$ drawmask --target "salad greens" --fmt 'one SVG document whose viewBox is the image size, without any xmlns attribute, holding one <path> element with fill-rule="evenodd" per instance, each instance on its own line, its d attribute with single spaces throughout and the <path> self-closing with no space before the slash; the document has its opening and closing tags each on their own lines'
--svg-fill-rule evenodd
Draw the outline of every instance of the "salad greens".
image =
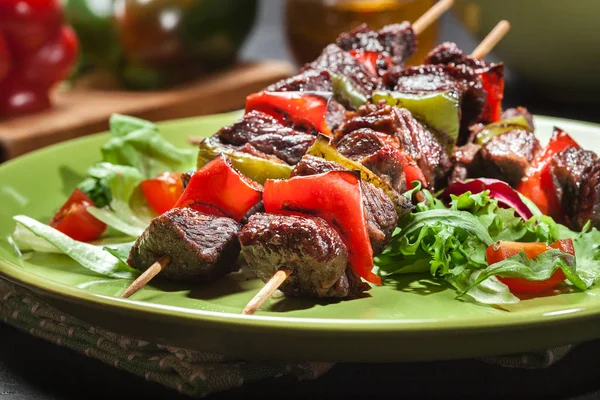
<svg viewBox="0 0 600 400">
<path fill-rule="evenodd" d="M 66 254 L 86 268 L 102 275 L 118 278 L 131 278 L 138 272 L 130 268 L 125 261 L 134 239 L 138 237 L 156 214 L 147 206 L 139 185 L 143 180 L 152 178 L 164 172 L 179 172 L 194 169 L 196 160 L 196 150 L 176 147 L 161 136 L 156 125 L 152 122 L 129 116 L 114 114 L 110 119 L 110 139 L 101 149 L 102 159 L 88 169 L 86 177 L 76 186 L 90 197 L 96 206 L 86 209 L 91 214 L 110 228 L 101 238 L 121 238 L 121 243 L 107 245 L 86 243 L 74 240 L 52 227 L 25 216 L 14 216 L 17 223 L 16 228 L 11 236 L 19 251 L 34 251 Z"/>
<path fill-rule="evenodd" d="M 385 280 L 392 280 L 399 274 L 420 272 L 444 279 L 456 289 L 459 298 L 466 298 L 487 304 L 508 304 L 520 301 L 497 277 L 523 278 L 529 280 L 546 280 L 559 268 L 564 272 L 568 283 L 581 290 L 587 289 L 600 278 L 600 243 L 600 231 L 588 227 L 581 232 L 574 232 L 532 208 L 533 218 L 525 220 L 515 214 L 515 209 L 500 207 L 497 200 L 492 198 L 488 190 L 475 194 L 468 191 L 460 195 L 451 195 L 448 205 L 417 185 L 405 195 L 412 197 L 419 190 L 426 199 L 417 204 L 414 211 L 401 219 L 390 244 L 375 260 L 378 274 Z M 544 242 L 548 243 L 567 238 L 573 239 L 576 257 L 555 249 L 549 250 L 534 259 L 528 259 L 523 252 L 498 263 L 488 266 L 486 259 L 486 248 L 497 241 L 530 242 Z"/>
</svg>

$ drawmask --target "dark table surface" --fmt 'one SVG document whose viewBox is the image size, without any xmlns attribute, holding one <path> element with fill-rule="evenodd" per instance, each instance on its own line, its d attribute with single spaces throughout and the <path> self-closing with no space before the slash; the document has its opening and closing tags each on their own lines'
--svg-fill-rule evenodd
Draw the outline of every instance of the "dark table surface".
<svg viewBox="0 0 600 400">
<path fill-rule="evenodd" d="M 249 384 L 231 391 L 210 396 L 215 399 L 263 396 L 306 397 L 325 394 L 329 397 L 377 396 L 413 398 L 451 397 L 470 398 L 548 398 L 582 400 L 600 398 L 600 340 L 578 345 L 561 361 L 549 368 L 538 370 L 529 370 L 499 367 L 474 360 L 392 364 L 339 364 L 318 380 L 298 382 L 291 378 L 281 378 Z M 184 399 L 185 397 L 163 387 L 128 374 L 94 360 L 19 332 L 10 327 L 0 325 L 0 399 L 31 400 L 43 400 L 103 398 Z M 277 0 L 263 1 L 257 26 L 243 49 L 242 57 L 246 59 L 290 59 L 281 25 L 281 2 Z M 532 91 L 508 70 L 505 106 L 525 105 L 534 113 L 596 122 L 600 122 L 600 115 L 595 104 L 581 105 L 549 102 L 547 98 Z M 451 16 L 447 14 L 442 21 L 441 39 L 455 41 L 466 49 L 472 49 L 476 43 Z"/>
</svg>

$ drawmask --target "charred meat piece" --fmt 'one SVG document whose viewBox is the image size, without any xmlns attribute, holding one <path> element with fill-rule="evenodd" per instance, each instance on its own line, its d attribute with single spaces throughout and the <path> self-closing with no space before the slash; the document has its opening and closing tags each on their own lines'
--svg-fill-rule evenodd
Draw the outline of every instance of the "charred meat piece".
<svg viewBox="0 0 600 400">
<path fill-rule="evenodd" d="M 387 245 L 398 222 L 398 216 L 395 210 L 394 204 L 382 190 L 367 182 L 361 181 L 361 185 L 362 197 L 366 222 L 372 249 L 375 255 L 379 254 Z M 323 173 L 331 171 L 344 171 L 347 169 L 339 164 L 309 155 L 305 155 L 292 171 L 291 176 L 305 176 Z"/>
<path fill-rule="evenodd" d="M 403 67 L 406 60 L 414 54 L 417 46 L 417 38 L 411 24 L 407 22 L 402 23 L 387 25 L 379 31 L 375 31 L 371 29 L 365 24 L 360 25 L 351 31 L 343 33 L 337 38 L 336 43 L 339 47 L 346 51 L 355 50 L 369 51 L 388 55 L 394 65 Z"/>
<path fill-rule="evenodd" d="M 422 64 L 465 65 L 472 68 L 483 68 L 487 66 L 486 62 L 482 60 L 473 58 L 468 55 L 460 49 L 456 43 L 452 42 L 445 42 L 432 49 L 424 60 Z"/>
<path fill-rule="evenodd" d="M 577 210 L 577 204 L 581 189 L 587 179 L 587 172 L 591 170 L 597 161 L 598 157 L 594 152 L 575 147 L 570 147 L 558 153 L 553 156 L 549 166 L 553 184 L 556 192 L 557 198 L 565 214 L 566 220 L 569 225 L 572 225 L 572 220 Z M 572 226 L 577 229 L 582 227 Z"/>
<path fill-rule="evenodd" d="M 189 208 L 175 208 L 155 218 L 148 227 L 136 241 L 130 252 L 128 260 L 129 265 L 141 271 L 145 270 L 161 257 L 167 255 L 172 256 L 170 264 L 159 275 L 169 280 L 192 282 L 209 282 L 238 269 L 236 263 L 240 250 L 239 243 L 237 237 L 241 226 L 232 219 L 224 217 L 218 217 L 204 214 Z"/>
<path fill-rule="evenodd" d="M 481 77 L 471 68 L 465 65 L 436 65 L 430 64 L 401 69 L 396 69 L 385 74 L 383 78 L 385 85 L 392 90 L 414 94 L 423 94 L 433 92 L 451 91 L 461 98 L 461 126 L 462 138 L 459 138 L 458 144 L 463 144 L 468 133 L 468 127 L 477 120 L 484 110 L 487 94 L 483 87 Z"/>
<path fill-rule="evenodd" d="M 383 104 L 370 104 L 360 107 L 354 115 L 337 129 L 335 135 L 338 142 L 346 135 L 361 128 L 367 128 L 389 135 L 397 140 L 399 150 L 404 151 L 421 169 L 431 188 L 435 188 L 436 184 L 444 180 L 451 165 L 447 152 L 434 135 L 415 119 L 408 110 Z"/>
<path fill-rule="evenodd" d="M 586 173 L 586 176 L 582 183 L 577 204 L 577 210 L 573 220 L 573 226 L 579 229 L 583 228 L 588 221 L 590 222 L 593 227 L 600 229 L 600 162 L 596 162 L 592 168 Z"/>
<path fill-rule="evenodd" d="M 348 252 L 339 234 L 322 219 L 317 217 L 291 216 L 259 213 L 252 216 L 239 234 L 242 255 L 246 261 L 248 268 L 266 283 L 280 268 L 289 268 L 292 272 L 279 288 L 285 295 L 293 297 L 343 298 L 357 295 L 369 289 L 369 285 L 362 282 L 348 264 Z"/>
<path fill-rule="evenodd" d="M 518 107 L 514 108 L 510 108 L 503 111 L 500 118 L 502 120 L 510 118 L 518 117 L 519 116 L 523 116 L 527 122 L 529 126 L 531 131 L 534 132 L 535 128 L 532 114 L 524 107 Z"/>
<path fill-rule="evenodd" d="M 315 136 L 297 131 L 292 128 L 284 126 L 274 118 L 264 113 L 257 111 L 251 111 L 241 119 L 232 124 L 221 129 L 217 134 L 222 142 L 235 146 L 241 146 L 240 150 L 263 158 L 262 154 L 274 156 L 288 164 L 293 165 L 297 163 L 315 141 Z"/>
<path fill-rule="evenodd" d="M 333 92 L 333 84 L 331 78 L 331 74 L 325 70 L 309 69 L 299 74 L 294 76 L 280 81 L 268 87 L 266 91 L 283 92 L 291 91 L 324 92 Z M 328 127 L 332 130 L 336 129 L 344 120 L 346 109 L 339 102 L 334 99 L 330 99 L 326 119 Z"/>
<path fill-rule="evenodd" d="M 530 164 L 541 149 L 539 142 L 534 134 L 525 130 L 516 129 L 493 137 L 484 144 L 478 154 L 478 158 L 476 167 L 479 172 L 478 176 L 501 179 L 514 187 L 522 180 L 530 166 Z"/>
<path fill-rule="evenodd" d="M 448 181 L 449 184 L 459 181 L 463 181 L 472 175 L 473 166 L 480 150 L 482 146 L 472 143 L 467 143 L 465 145 L 455 148 L 451 157 L 452 163 L 452 167 Z"/>
<path fill-rule="evenodd" d="M 337 148 L 340 153 L 350 159 L 359 162 L 383 180 L 399 193 L 406 191 L 406 182 L 404 172 L 404 164 L 406 161 L 406 157 L 402 155 L 398 149 L 397 140 L 395 146 L 389 143 L 395 143 L 390 139 L 396 139 L 388 135 L 376 132 L 369 128 L 360 128 L 345 136 L 338 142 Z"/>
<path fill-rule="evenodd" d="M 358 60 L 335 44 L 331 44 L 324 48 L 324 49 L 319 57 L 314 62 L 305 65 L 301 71 L 302 74 L 308 70 L 323 70 L 327 71 L 331 74 L 335 74 L 344 77 L 350 81 L 354 89 L 363 95 L 369 97 L 373 91 L 377 89 L 381 86 L 381 82 L 379 78 L 372 75 Z M 343 104 L 348 109 L 352 108 L 350 104 Z"/>
</svg>

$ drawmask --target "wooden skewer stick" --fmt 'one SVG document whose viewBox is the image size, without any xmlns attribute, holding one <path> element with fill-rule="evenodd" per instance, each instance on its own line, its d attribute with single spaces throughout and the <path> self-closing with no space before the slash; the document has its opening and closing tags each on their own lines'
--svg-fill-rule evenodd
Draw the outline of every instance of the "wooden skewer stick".
<svg viewBox="0 0 600 400">
<path fill-rule="evenodd" d="M 441 0 L 433 6 L 426 12 L 416 21 L 412 25 L 414 31 L 416 35 L 419 35 L 449 9 L 453 6 L 454 0 Z"/>
<path fill-rule="evenodd" d="M 273 276 L 263 287 L 250 301 L 245 307 L 242 312 L 242 314 L 249 315 L 254 314 L 259 307 L 272 295 L 274 291 L 278 289 L 283 282 L 290 276 L 291 270 L 289 269 L 279 269 Z"/>
<path fill-rule="evenodd" d="M 134 281 L 125 291 L 121 296 L 123 298 L 128 298 L 137 292 L 166 267 L 170 263 L 171 259 L 169 255 L 166 255 L 161 257 L 155 262 Z"/>
<path fill-rule="evenodd" d="M 472 57 L 476 59 L 481 59 L 485 57 L 500 41 L 506 34 L 510 29 L 510 23 L 505 20 L 501 20 L 492 30 L 489 34 L 485 37 L 471 54 L 471 58 Z"/>
</svg>

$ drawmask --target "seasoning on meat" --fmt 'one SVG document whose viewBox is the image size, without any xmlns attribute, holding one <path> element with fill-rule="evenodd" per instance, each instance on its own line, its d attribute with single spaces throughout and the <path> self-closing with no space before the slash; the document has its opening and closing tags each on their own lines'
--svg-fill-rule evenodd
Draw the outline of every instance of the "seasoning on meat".
<svg viewBox="0 0 600 400">
<path fill-rule="evenodd" d="M 516 129 L 493 137 L 483 144 L 479 153 L 476 167 L 479 172 L 477 177 L 484 177 L 501 179 L 514 187 L 521 182 L 535 157 L 541 149 L 539 142 L 533 133 L 522 129 Z"/>
<path fill-rule="evenodd" d="M 230 218 L 207 215 L 188 208 L 175 208 L 153 219 L 149 226 L 137 240 L 131 250 L 127 263 L 134 268 L 143 271 L 152 265 L 156 260 L 165 255 L 171 255 L 171 263 L 161 272 L 160 276 L 170 280 L 190 282 L 210 282 L 222 276 L 239 268 L 236 264 L 240 249 L 237 237 L 241 226 Z"/>
<path fill-rule="evenodd" d="M 385 249 L 398 222 L 398 216 L 395 210 L 394 204 L 382 190 L 367 182 L 360 181 L 365 216 L 369 237 L 374 254 L 376 255 Z M 331 171 L 344 171 L 347 169 L 334 162 L 321 159 L 307 154 L 295 167 L 290 176 L 305 176 L 319 174 Z"/>
<path fill-rule="evenodd" d="M 280 268 L 288 268 L 292 270 L 290 275 L 279 288 L 286 296 L 295 297 L 344 298 L 357 295 L 370 289 L 369 285 L 362 282 L 348 263 L 348 252 L 339 234 L 322 219 L 317 217 L 297 216 L 287 216 L 260 213 L 252 216 L 239 234 L 242 254 L 247 263 L 248 268 L 266 283 Z"/>
<path fill-rule="evenodd" d="M 577 210 L 574 219 L 574 225 L 580 230 L 589 221 L 593 227 L 600 229 L 600 162 L 596 162 L 586 175 L 585 179 L 583 180 L 579 196 Z"/>
<path fill-rule="evenodd" d="M 579 229 L 583 226 L 577 226 L 577 222 L 572 220 L 578 210 L 578 200 L 582 187 L 587 179 L 588 172 L 593 168 L 598 158 L 594 152 L 585 150 L 578 147 L 568 147 L 568 148 L 554 155 L 549 165 L 550 173 L 558 201 L 564 213 L 566 223 L 575 229 Z"/>
<path fill-rule="evenodd" d="M 404 151 L 420 168 L 429 186 L 433 188 L 445 178 L 450 168 L 450 160 L 444 148 L 431 132 L 415 119 L 409 111 L 405 109 L 387 105 L 382 102 L 376 105 L 370 104 L 360 107 L 345 123 L 341 125 L 335 133 L 336 140 L 339 142 L 343 136 L 362 128 L 369 128 L 375 131 L 389 135 L 398 141 L 398 149 Z"/>
</svg>

